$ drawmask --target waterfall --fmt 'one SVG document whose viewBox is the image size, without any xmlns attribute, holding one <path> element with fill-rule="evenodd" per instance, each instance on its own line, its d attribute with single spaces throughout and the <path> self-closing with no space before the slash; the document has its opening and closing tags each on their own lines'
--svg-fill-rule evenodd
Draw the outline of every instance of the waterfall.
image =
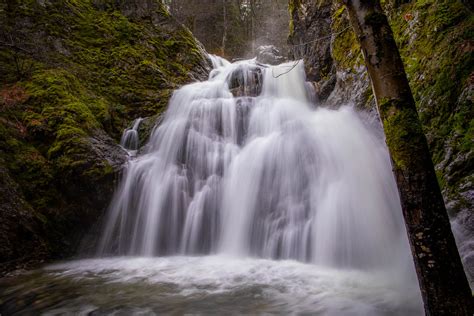
<svg viewBox="0 0 474 316">
<path fill-rule="evenodd" d="M 334 267 L 345 267 L 363 269 L 382 269 L 395 265 L 413 270 L 397 191 L 386 146 L 378 125 L 369 123 L 351 105 L 334 110 L 317 107 L 311 104 L 302 63 L 291 62 L 277 66 L 260 65 L 254 60 L 231 63 L 212 55 L 213 69 L 207 81 L 186 85 L 174 93 L 163 121 L 151 134 L 146 153 L 130 160 L 108 211 L 98 251 L 99 255 L 141 255 L 146 256 L 216 254 L 222 253 L 242 257 L 248 256 L 273 259 L 292 259 Z M 136 131 L 137 120 L 130 132 Z"/>
<path fill-rule="evenodd" d="M 125 149 L 132 152 L 138 150 L 139 144 L 139 137 L 138 130 L 139 126 L 143 119 L 142 118 L 138 118 L 132 122 L 132 126 L 129 128 L 125 129 L 123 133 L 121 138 L 120 145 Z"/>
<path fill-rule="evenodd" d="M 380 124 L 377 119 L 350 106 L 330 110 L 314 104 L 314 92 L 305 81 L 303 62 L 291 62 L 276 66 L 262 65 L 253 60 L 231 63 L 211 55 L 214 68 L 206 81 L 187 85 L 176 91 L 163 118 L 155 127 L 146 145 L 139 149 L 138 129 L 142 119 L 138 119 L 124 132 L 122 146 L 128 150 L 130 158 L 106 215 L 96 257 L 53 264 L 19 277 L 13 282 L 0 280 L 0 314 L 100 314 L 149 315 L 172 314 L 268 314 L 414 316 L 423 315 L 423 306 L 402 217 L 398 194 Z M 456 232 L 465 234 L 463 217 L 458 217 Z M 467 243 L 460 246 L 469 249 L 472 245 Z"/>
</svg>

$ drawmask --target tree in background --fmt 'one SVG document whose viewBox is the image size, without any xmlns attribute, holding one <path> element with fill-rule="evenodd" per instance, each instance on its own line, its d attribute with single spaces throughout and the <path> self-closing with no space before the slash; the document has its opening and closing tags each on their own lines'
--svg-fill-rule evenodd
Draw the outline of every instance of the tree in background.
<svg viewBox="0 0 474 316">
<path fill-rule="evenodd" d="M 287 0 L 165 0 L 172 15 L 176 17 L 181 23 L 185 24 L 204 45 L 209 52 L 221 55 L 230 58 L 254 56 L 256 48 L 261 45 L 275 45 L 282 53 L 286 54 L 286 44 L 288 33 L 289 16 Z"/>
<path fill-rule="evenodd" d="M 370 0 L 344 0 L 350 16 L 350 21 L 360 43 L 376 100 L 377 106 L 384 129 L 399 192 L 409 240 L 427 315 L 473 315 L 472 296 L 451 230 L 447 213 L 437 180 L 425 136 L 422 129 L 403 65 L 388 21 L 378 1 Z"/>
</svg>

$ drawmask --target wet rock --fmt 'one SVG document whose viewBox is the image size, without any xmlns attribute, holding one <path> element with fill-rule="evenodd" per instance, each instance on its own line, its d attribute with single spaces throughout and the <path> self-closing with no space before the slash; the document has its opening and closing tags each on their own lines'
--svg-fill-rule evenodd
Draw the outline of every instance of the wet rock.
<svg viewBox="0 0 474 316">
<path fill-rule="evenodd" d="M 265 46 L 260 46 L 256 49 L 257 53 L 257 61 L 264 64 L 277 65 L 282 63 L 286 60 L 285 59 L 281 54 L 280 52 L 275 46 L 271 45 L 263 45 Z"/>
<path fill-rule="evenodd" d="M 309 0 L 304 0 L 293 3 L 290 7 L 290 13 L 292 21 L 288 42 L 290 46 L 289 55 L 290 59 L 304 59 L 306 73 L 308 81 L 314 81 L 318 87 L 324 87 L 323 92 L 317 95 L 320 102 L 324 102 L 334 87 L 336 82 L 335 78 L 336 74 L 334 62 L 331 53 L 331 29 L 332 1 L 320 1 L 318 5 Z"/>
<path fill-rule="evenodd" d="M 257 96 L 262 92 L 263 76 L 262 69 L 256 66 L 254 67 L 249 67 L 242 65 L 235 70 L 231 73 L 227 80 L 229 88 L 231 92 L 235 97 L 248 96 Z"/>
</svg>

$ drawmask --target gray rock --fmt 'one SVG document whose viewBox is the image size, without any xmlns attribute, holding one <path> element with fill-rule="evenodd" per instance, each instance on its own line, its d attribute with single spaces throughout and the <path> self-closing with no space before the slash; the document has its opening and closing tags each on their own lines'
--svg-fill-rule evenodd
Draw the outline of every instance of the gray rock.
<svg viewBox="0 0 474 316">
<path fill-rule="evenodd" d="M 285 59 L 281 54 L 280 52 L 275 46 L 271 45 L 263 45 L 265 46 L 260 46 L 256 49 L 257 53 L 257 61 L 263 64 L 277 65 L 282 63 L 286 60 Z"/>
<path fill-rule="evenodd" d="M 237 97 L 244 96 L 257 96 L 261 93 L 262 89 L 262 71 L 260 67 L 243 67 L 239 67 L 231 73 L 227 79 L 228 84 L 229 88 L 233 95 Z"/>
</svg>

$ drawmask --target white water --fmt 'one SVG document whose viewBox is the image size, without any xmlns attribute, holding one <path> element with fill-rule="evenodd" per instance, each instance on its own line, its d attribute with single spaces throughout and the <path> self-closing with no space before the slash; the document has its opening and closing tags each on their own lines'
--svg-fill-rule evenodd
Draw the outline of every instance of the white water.
<svg viewBox="0 0 474 316">
<path fill-rule="evenodd" d="M 138 129 L 143 119 L 141 118 L 136 118 L 138 119 L 134 120 L 131 127 L 124 130 L 124 131 L 121 138 L 120 145 L 125 149 L 132 155 L 135 155 L 139 147 L 139 138 Z"/>
<path fill-rule="evenodd" d="M 49 266 L 45 272 L 57 279 L 71 279 L 77 284 L 88 283 L 93 277 L 102 280 L 100 295 L 91 292 L 87 299 L 74 297 L 76 308 L 60 308 L 66 304 L 62 303 L 51 311 L 58 313 L 88 311 L 108 312 L 112 304 L 106 302 L 116 295 L 120 295 L 123 306 L 127 306 L 129 301 L 134 301 L 134 312 L 138 314 L 142 312 L 153 315 L 157 312 L 166 312 L 171 310 L 179 314 L 186 312 L 209 314 L 232 313 L 254 314 L 259 313 L 304 313 L 314 315 L 420 315 L 416 286 L 400 292 L 400 285 L 396 279 L 389 280 L 376 274 L 359 271 L 343 271 L 291 261 L 278 261 L 259 259 L 238 259 L 219 256 L 205 257 L 166 257 L 157 259 L 149 258 L 122 258 L 87 260 Z M 86 306 L 77 303 L 82 301 L 89 302 Z M 116 293 L 118 287 L 122 292 Z M 165 285 L 168 289 L 163 291 Z"/>
<path fill-rule="evenodd" d="M 98 251 L 100 255 L 137 255 L 144 256 L 225 254 L 234 258 L 235 264 L 228 259 L 222 263 L 208 259 L 161 259 L 156 262 L 186 266 L 184 270 L 191 275 L 218 283 L 234 277 L 249 285 L 256 281 L 251 270 L 263 277 L 293 288 L 284 294 L 300 300 L 303 309 L 326 311 L 331 314 L 332 309 L 358 315 L 378 314 L 375 301 L 384 301 L 382 310 L 399 315 L 407 308 L 420 313 L 420 297 L 402 218 L 398 195 L 384 141 L 376 126 L 368 123 L 349 105 L 338 110 L 314 109 L 308 100 L 302 63 L 287 73 L 293 63 L 272 67 L 262 67 L 263 87 L 260 96 L 234 98 L 228 87 L 230 75 L 237 70 L 243 72 L 244 85 L 251 83 L 254 60 L 231 64 L 214 56 L 214 68 L 208 81 L 187 85 L 174 93 L 162 124 L 151 135 L 148 152 L 130 161 L 107 215 L 105 228 Z M 311 263 L 307 265 L 282 261 L 245 261 L 247 257 L 274 259 L 291 259 Z M 187 276 L 170 275 L 172 282 L 186 288 L 186 282 L 198 282 Z M 298 283 L 306 281 L 313 287 L 294 294 Z M 318 303 L 314 306 L 303 301 L 313 299 Z M 126 266 L 119 269 L 126 275 L 128 270 Z M 341 292 L 358 299 L 347 299 Z M 330 298 L 319 300 L 319 296 Z"/>
<path fill-rule="evenodd" d="M 227 257 L 221 256 L 136 258 L 126 257 L 81 260 L 53 265 L 19 278 L 16 284 L 2 284 L 0 311 L 6 315 L 37 315 L 134 315 L 191 314 L 204 315 L 243 314 L 264 314 L 347 315 L 409 316 L 422 315 L 417 285 L 407 286 L 403 278 L 389 277 L 384 273 L 330 268 L 293 261 Z"/>
</svg>

